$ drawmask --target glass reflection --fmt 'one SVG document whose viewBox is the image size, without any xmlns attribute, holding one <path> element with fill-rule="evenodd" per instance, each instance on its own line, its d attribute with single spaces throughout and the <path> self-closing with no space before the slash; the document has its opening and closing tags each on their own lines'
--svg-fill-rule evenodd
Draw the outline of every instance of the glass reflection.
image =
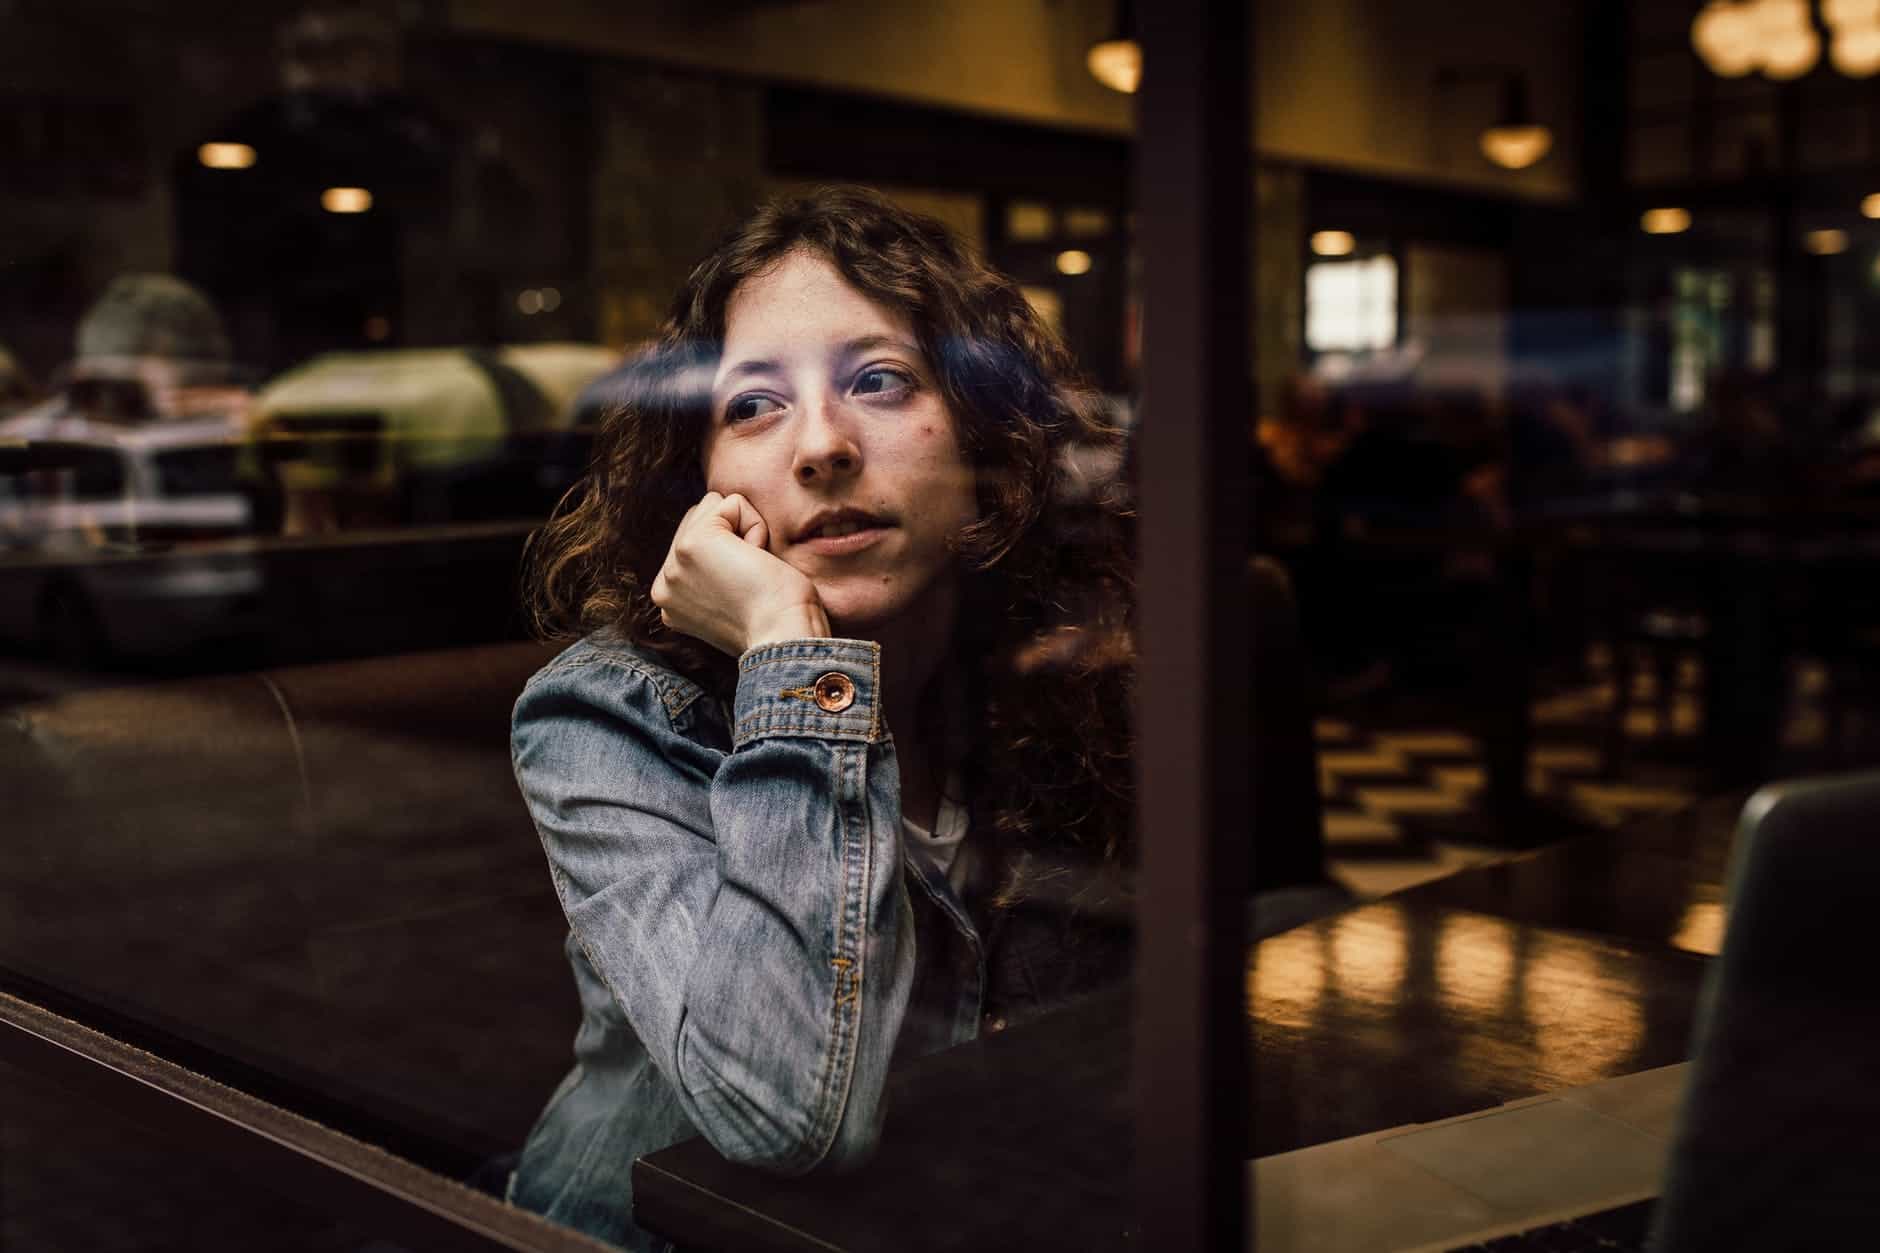
<svg viewBox="0 0 1880 1253">
<path fill-rule="evenodd" d="M 0 4 L 0 770 L 0 959 L 376 1109 L 396 1109 L 471 1160 L 517 1149 L 567 1065 L 575 988 L 549 979 L 566 926 L 511 772 L 506 719 L 547 652 L 528 642 L 516 584 L 526 541 L 581 476 L 694 261 L 758 202 L 856 183 L 942 222 L 1024 302 L 1005 319 L 1074 361 L 1107 425 L 1134 421 L 1142 323 L 1129 104 L 1084 67 L 1108 5 L 736 5 L 692 25 L 634 6 L 267 3 L 228 23 L 184 6 Z M 1263 5 L 1256 82 L 1298 95 L 1261 112 L 1245 465 L 1262 558 L 1283 569 L 1301 624 L 1298 662 L 1255 671 L 1310 674 L 1323 802 L 1264 829 L 1296 839 L 1300 873 L 1382 894 L 1457 867 L 1456 849 L 1606 829 L 1622 844 L 1642 816 L 1772 776 L 1872 760 L 1880 484 L 1877 134 L 1814 91 L 1863 69 L 1843 38 L 1799 87 L 1707 82 L 1714 42 L 1662 5 L 1510 6 L 1475 30 L 1431 20 L 1413 47 L 1391 38 L 1397 6 Z M 1260 1021 L 1297 1030 L 1345 1012 L 1360 1039 L 1443 1053 L 1478 1075 L 1539 1066 L 1555 1081 L 1624 1067 L 1665 1019 L 1617 958 L 1515 921 L 1381 905 L 1268 940 L 1243 985 Z M 1589 872 L 1521 878 L 1508 912 L 1573 927 L 1589 915 L 1704 957 L 1720 950 L 1727 911 L 1714 888 Z M 1014 647 L 973 676 L 1012 691 L 1112 682 L 1128 658 L 1127 631 L 1088 631 L 1073 603 L 962 612 Z M 1033 456 L 1072 508 L 1034 586 L 1089 565 L 1090 539 L 1127 502 L 1134 452 L 1107 438 Z M 1383 91 L 1384 84 L 1455 82 L 1482 39 L 1506 49 L 1554 146 L 1518 174 L 1480 155 L 1492 90 Z M 1113 691 L 1080 715 L 1006 698 L 1006 742 L 1108 741 L 1129 703 Z M 674 515 L 702 494 L 690 453 L 625 508 Z M 1084 808 L 1042 770 L 1002 801 L 1068 827 Z M 858 403 L 889 410 L 893 371 L 848 379 Z M 1105 773 L 1126 781 L 1127 755 L 1098 747 Z"/>
<path fill-rule="evenodd" d="M 1475 1015 L 1499 1012 L 1515 981 L 1517 927 L 1503 920 L 1476 914 L 1457 914 L 1443 919 L 1436 942 L 1436 972 L 1439 991 L 1446 1003 L 1459 1012 Z"/>
<path fill-rule="evenodd" d="M 1586 1082 L 1624 1072 L 1623 1064 L 1642 1040 L 1645 1022 L 1641 1003 L 1642 988 L 1633 967 L 1620 958 L 1607 963 L 1588 949 L 1585 942 L 1536 932 L 1520 973 L 1520 1007 L 1530 1027 L 1539 1067 L 1563 1085 Z"/>
<path fill-rule="evenodd" d="M 1330 937 L 1331 966 L 1328 981 L 1341 997 L 1380 1009 L 1395 1003 L 1402 997 L 1403 982 L 1409 963 L 1409 935 L 1402 912 L 1397 908 L 1381 907 L 1346 916 L 1334 924 Z"/>
<path fill-rule="evenodd" d="M 1249 1009 L 1259 1023 L 1303 1029 L 1316 1020 L 1327 983 L 1326 945 L 1321 933 L 1313 929 L 1284 933 L 1259 944 L 1247 982 Z"/>
</svg>

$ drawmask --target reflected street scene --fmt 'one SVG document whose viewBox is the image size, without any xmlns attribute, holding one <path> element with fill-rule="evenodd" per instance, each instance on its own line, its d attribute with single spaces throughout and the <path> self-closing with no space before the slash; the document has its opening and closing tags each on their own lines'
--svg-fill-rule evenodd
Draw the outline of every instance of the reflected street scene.
<svg viewBox="0 0 1880 1253">
<path fill-rule="evenodd" d="M 1871 1243 L 1880 1001 L 1861 979 L 1880 771 L 1880 0 L 1365 0 L 908 0 L 464 0 L 0 1 L 0 1250 L 660 1250 L 1862 1248 Z"/>
</svg>

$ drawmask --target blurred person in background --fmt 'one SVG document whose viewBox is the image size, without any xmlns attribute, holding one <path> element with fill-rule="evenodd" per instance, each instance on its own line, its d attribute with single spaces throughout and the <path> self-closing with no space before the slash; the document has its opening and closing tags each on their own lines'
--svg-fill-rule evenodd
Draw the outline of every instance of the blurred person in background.
<svg viewBox="0 0 1880 1253">
<path fill-rule="evenodd" d="M 1274 412 L 1256 417 L 1250 449 L 1255 506 L 1255 546 L 1260 551 L 1278 554 L 1295 553 L 1313 543 L 1315 498 L 1326 468 L 1341 452 L 1353 433 L 1348 420 L 1353 416 L 1323 381 L 1304 374 L 1287 379 Z"/>
<path fill-rule="evenodd" d="M 880 1136 L 890 1064 L 947 1047 L 1126 976 L 1130 949 L 1123 872 L 1131 844 L 1127 550 L 1120 516 L 1099 532 L 1085 515 L 1068 541 L 1057 524 L 1065 444 L 1115 441 L 1065 350 L 1009 280 L 990 271 L 939 225 L 860 190 L 832 189 L 765 207 L 691 274 L 659 343 L 618 380 L 590 473 L 534 545 L 532 583 L 540 622 L 552 636 L 584 636 L 531 681 L 516 707 L 513 757 L 572 931 L 567 949 L 585 1009 L 573 1070 L 549 1101 L 508 1180 L 512 1202 L 634 1249 L 656 1246 L 632 1221 L 632 1160 L 697 1132 L 730 1158 L 788 1174 L 859 1164 Z"/>
<path fill-rule="evenodd" d="M 206 296 L 187 282 L 166 274 L 129 274 L 115 278 L 79 321 L 75 338 L 75 355 L 54 395 L 0 425 L 0 432 L 23 438 L 50 438 L 83 434 L 82 424 L 142 422 L 221 414 L 238 421 L 247 402 L 247 391 L 233 382 L 228 338 L 220 315 Z"/>
</svg>

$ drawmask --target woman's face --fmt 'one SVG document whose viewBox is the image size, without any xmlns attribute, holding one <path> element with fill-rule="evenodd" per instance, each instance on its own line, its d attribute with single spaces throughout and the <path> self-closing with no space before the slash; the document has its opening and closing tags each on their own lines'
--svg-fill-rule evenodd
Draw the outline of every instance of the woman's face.
<svg viewBox="0 0 1880 1253">
<path fill-rule="evenodd" d="M 857 292 L 822 256 L 799 249 L 736 289 L 727 307 L 725 345 L 712 385 L 712 415 L 702 452 L 708 490 L 745 496 L 767 523 L 770 551 L 811 578 L 832 621 L 848 633 L 876 629 L 924 603 L 924 594 L 951 583 L 955 560 L 947 539 L 977 516 L 974 476 L 961 454 L 957 426 L 908 321 Z"/>
</svg>

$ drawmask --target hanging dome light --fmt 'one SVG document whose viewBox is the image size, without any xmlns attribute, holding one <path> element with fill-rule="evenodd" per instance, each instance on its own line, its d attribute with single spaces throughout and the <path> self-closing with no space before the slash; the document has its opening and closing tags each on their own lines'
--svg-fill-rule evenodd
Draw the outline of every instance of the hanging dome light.
<svg viewBox="0 0 1880 1253">
<path fill-rule="evenodd" d="M 1553 138 L 1550 128 L 1537 124 L 1522 126 L 1493 126 L 1483 131 L 1480 140 L 1481 150 L 1490 161 L 1506 169 L 1517 170 L 1528 168 L 1543 159 L 1551 149 Z"/>
<path fill-rule="evenodd" d="M 1779 81 L 1787 81 L 1803 77 L 1815 67 L 1820 53 L 1820 39 L 1812 27 L 1804 26 L 1798 29 L 1791 29 L 1771 40 L 1763 49 L 1763 72 L 1767 78 Z"/>
<path fill-rule="evenodd" d="M 1830 54 L 1831 62 L 1840 73 L 1853 78 L 1866 78 L 1880 71 L 1880 26 L 1859 26 L 1838 30 L 1831 43 Z"/>
<path fill-rule="evenodd" d="M 1140 45 L 1135 40 L 1107 40 L 1093 45 L 1087 54 L 1087 65 L 1092 75 L 1105 86 L 1125 94 L 1133 94 L 1139 89 L 1142 61 Z"/>
<path fill-rule="evenodd" d="M 1501 109 L 1495 123 L 1483 131 L 1479 140 L 1481 150 L 1490 162 L 1509 170 L 1526 169 L 1543 159 L 1552 148 L 1553 138 L 1550 128 L 1534 121 L 1529 111 L 1525 78 L 1519 74 L 1511 74 L 1504 80 Z"/>
<path fill-rule="evenodd" d="M 198 149 L 198 159 L 201 165 L 209 169 L 228 170 L 248 169 L 255 165 L 257 158 L 256 150 L 250 144 L 224 141 L 203 143 Z"/>
<path fill-rule="evenodd" d="M 1124 94 L 1134 94 L 1139 88 L 1142 70 L 1142 50 L 1136 35 L 1134 8 L 1130 0 L 1119 0 L 1111 36 L 1092 45 L 1087 54 L 1086 63 L 1091 74 L 1103 85 Z"/>
<path fill-rule="evenodd" d="M 1712 72 L 1726 78 L 1742 77 L 1754 71 L 1759 63 L 1759 41 L 1756 21 L 1745 6 L 1725 0 L 1711 0 L 1692 22 L 1691 37 L 1694 49 Z"/>
<path fill-rule="evenodd" d="M 327 212 L 338 214 L 356 214 L 368 212 L 373 204 L 373 195 L 368 189 L 348 186 L 327 187 L 321 194 L 320 203 Z"/>
<path fill-rule="evenodd" d="M 1310 247 L 1317 256 L 1337 257 L 1350 255 L 1355 249 L 1356 243 L 1355 237 L 1349 231 L 1339 230 L 1322 230 L 1313 233 L 1310 239 Z"/>
</svg>

